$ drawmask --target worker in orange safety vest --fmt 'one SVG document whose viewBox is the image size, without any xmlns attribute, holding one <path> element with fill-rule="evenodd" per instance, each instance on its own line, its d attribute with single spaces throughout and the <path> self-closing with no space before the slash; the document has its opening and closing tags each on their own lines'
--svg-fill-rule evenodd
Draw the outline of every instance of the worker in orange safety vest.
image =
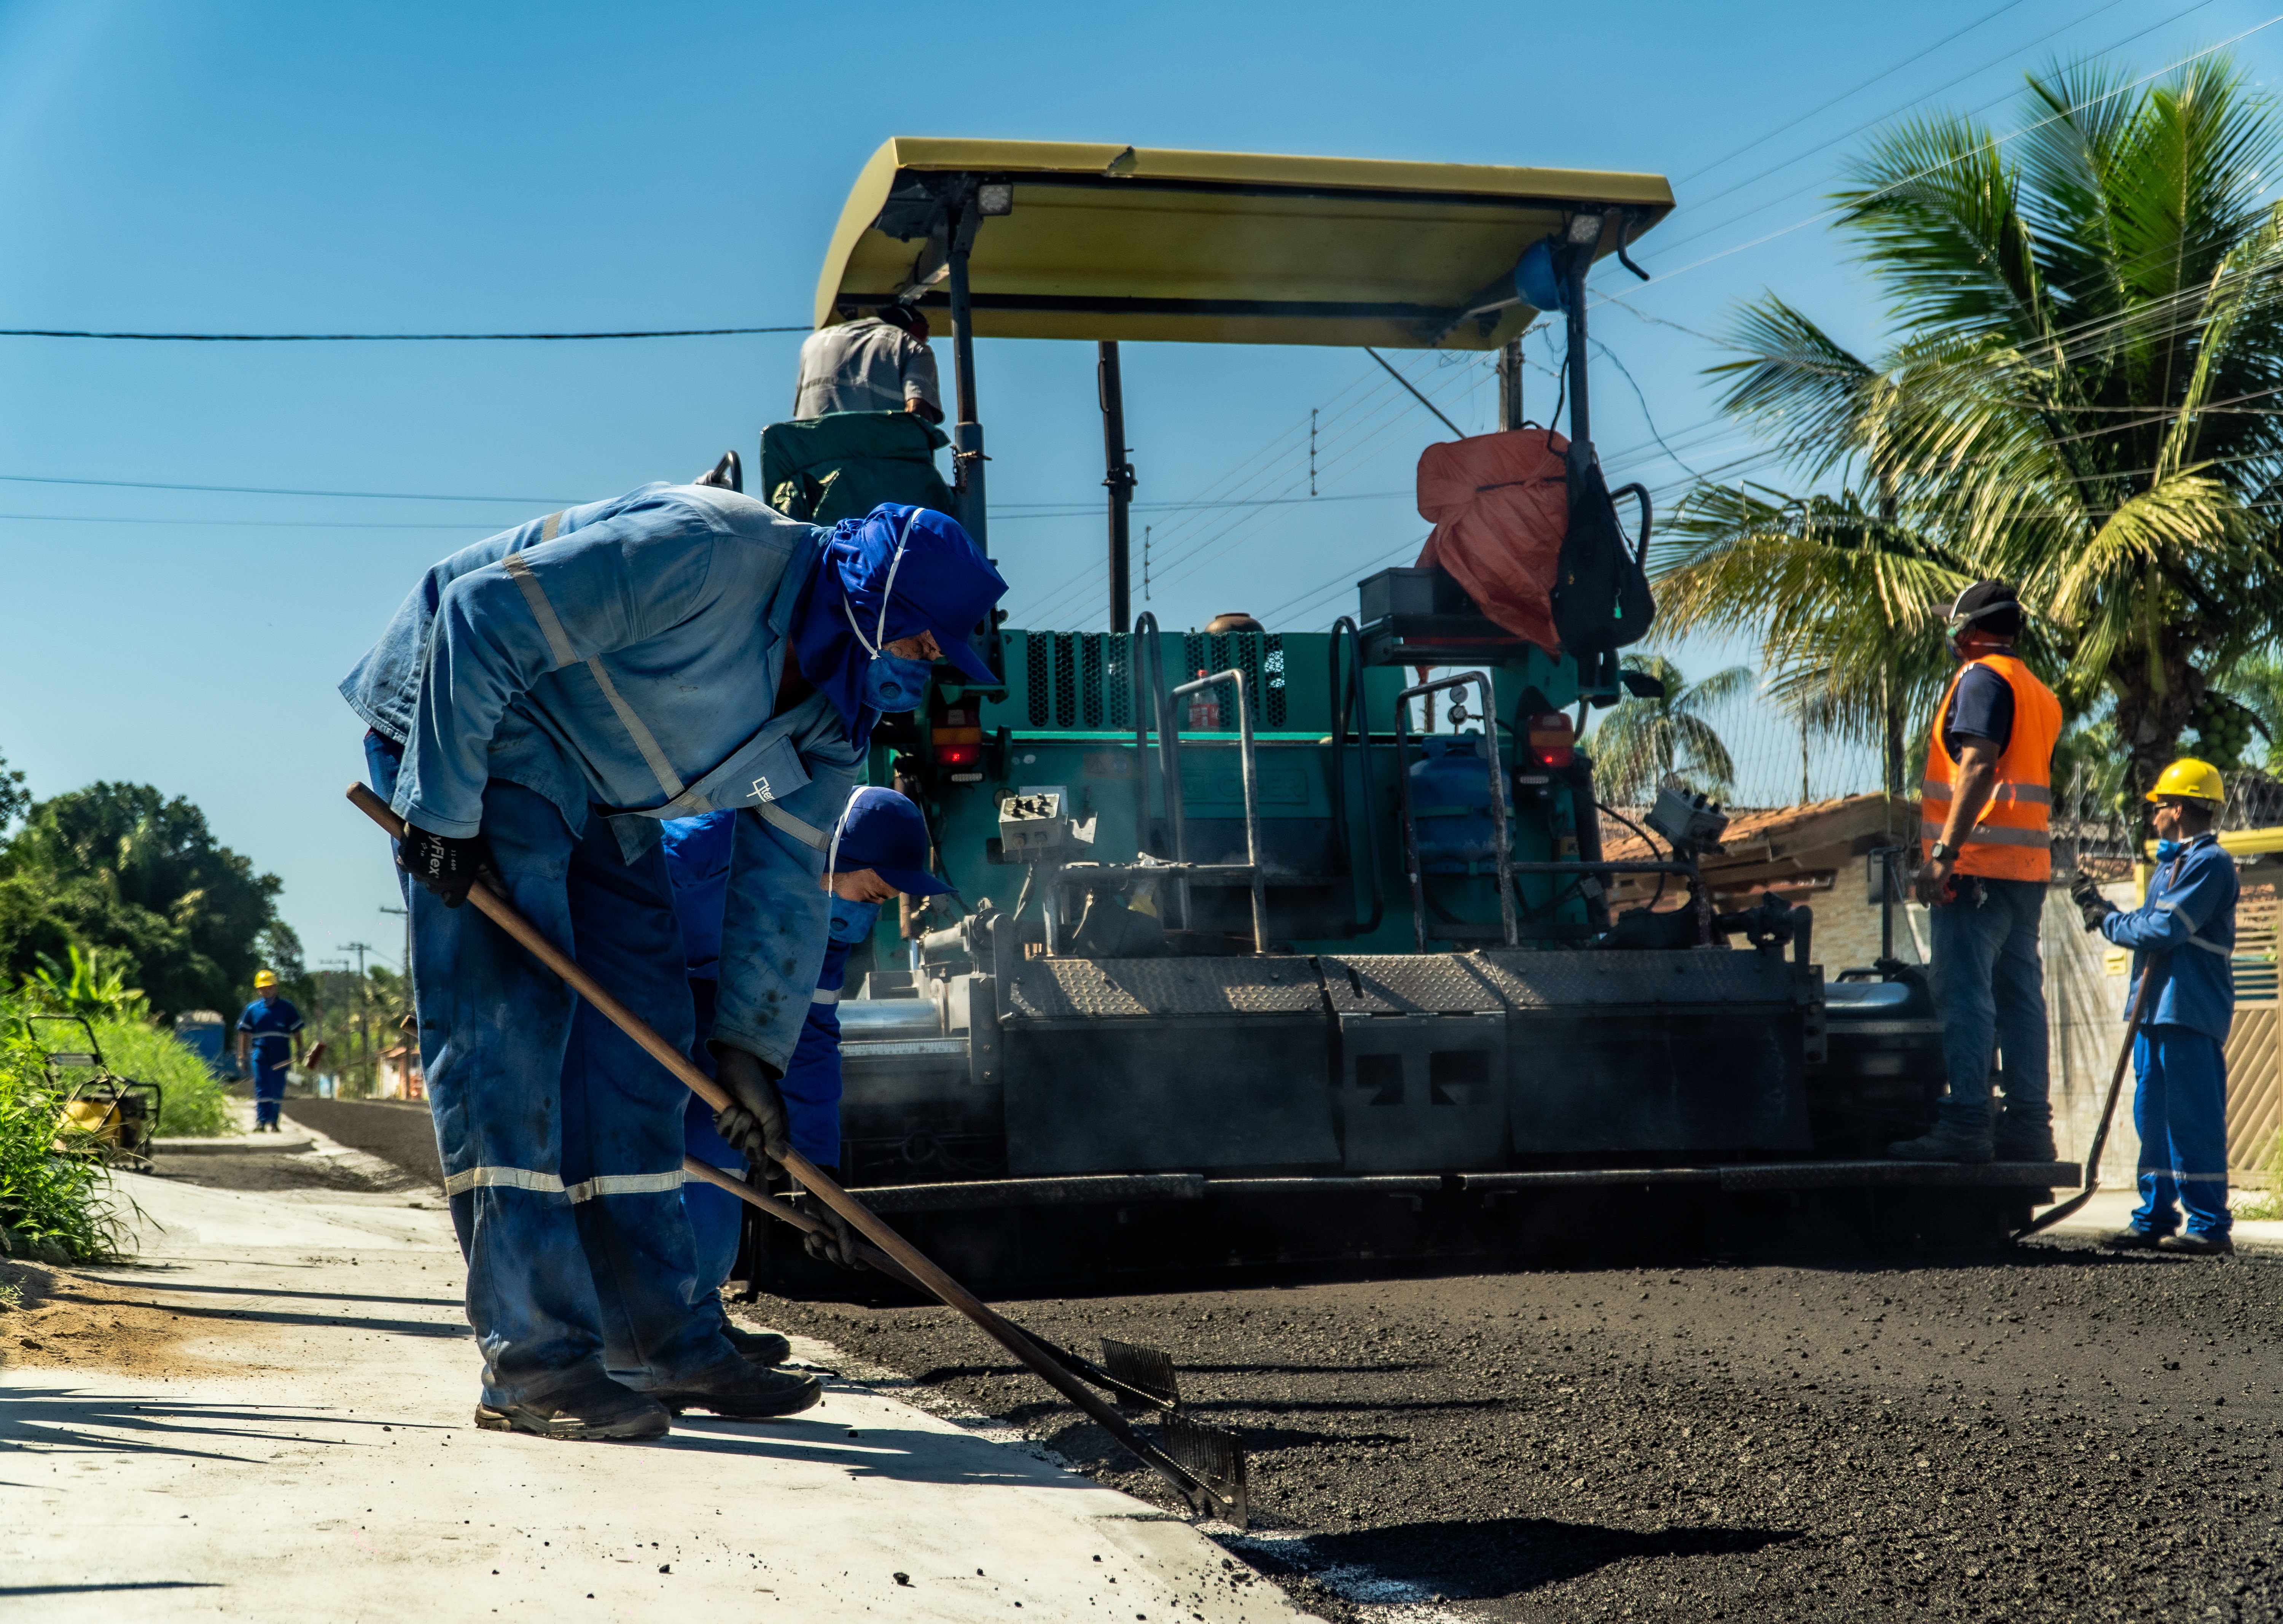
<svg viewBox="0 0 2283 1624">
<path fill-rule="evenodd" d="M 2050 879 L 2051 757 L 2062 724 L 2059 700 L 2014 651 L 2025 622 L 2014 588 L 2003 582 L 1983 582 L 1967 589 L 1946 611 L 1952 651 L 1960 663 L 1933 723 L 1925 771 L 1917 897 L 1930 908 L 1931 986 L 1943 1022 L 1948 1089 L 1929 1133 L 1890 1145 L 1895 1157 L 1921 1161 L 2052 1161 L 2054 1154 L 2048 1097 L 2048 1045 L 2038 925 Z M 1993 1114 L 1992 1066 L 2003 1054 L 2004 1112 Z"/>
</svg>

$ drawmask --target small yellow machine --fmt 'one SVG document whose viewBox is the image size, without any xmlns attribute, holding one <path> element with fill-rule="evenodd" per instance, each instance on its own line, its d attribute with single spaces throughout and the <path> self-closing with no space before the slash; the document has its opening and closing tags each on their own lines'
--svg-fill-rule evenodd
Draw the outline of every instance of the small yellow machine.
<svg viewBox="0 0 2283 1624">
<path fill-rule="evenodd" d="M 90 1023 L 77 1016 L 32 1016 L 26 1019 L 27 1028 L 42 1044 L 47 1080 L 64 1101 L 58 1126 L 74 1130 L 67 1136 L 59 1136 L 56 1149 L 67 1153 L 95 1153 L 108 1159 L 147 1162 L 164 1097 L 160 1085 L 124 1078 L 113 1073 L 104 1058 Z M 48 1050 L 43 1027 L 77 1027 L 86 1046 Z"/>
</svg>

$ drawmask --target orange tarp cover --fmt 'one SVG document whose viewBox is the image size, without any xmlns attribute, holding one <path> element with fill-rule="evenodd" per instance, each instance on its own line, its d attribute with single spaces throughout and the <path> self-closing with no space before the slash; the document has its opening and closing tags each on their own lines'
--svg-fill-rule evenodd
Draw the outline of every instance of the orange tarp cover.
<svg viewBox="0 0 2283 1624">
<path fill-rule="evenodd" d="M 1416 565 L 1442 566 L 1493 623 L 1550 652 L 1560 650 L 1550 599 L 1567 523 L 1566 439 L 1542 428 L 1525 428 L 1430 446 L 1419 460 L 1417 477 L 1418 511 L 1435 525 Z"/>
</svg>

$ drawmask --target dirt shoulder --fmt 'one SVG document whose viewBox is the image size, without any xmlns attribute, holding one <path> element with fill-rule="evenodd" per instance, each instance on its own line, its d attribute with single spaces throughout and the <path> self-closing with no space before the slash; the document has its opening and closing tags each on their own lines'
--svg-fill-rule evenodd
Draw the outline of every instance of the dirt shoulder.
<svg viewBox="0 0 2283 1624">
<path fill-rule="evenodd" d="M 206 1377 L 227 1368 L 185 1341 L 210 1344 L 218 1336 L 235 1341 L 253 1334 L 230 1314 L 195 1302 L 163 1300 L 164 1292 L 97 1280 L 65 1269 L 0 1262 L 0 1367 L 124 1372 L 153 1378 Z"/>
</svg>

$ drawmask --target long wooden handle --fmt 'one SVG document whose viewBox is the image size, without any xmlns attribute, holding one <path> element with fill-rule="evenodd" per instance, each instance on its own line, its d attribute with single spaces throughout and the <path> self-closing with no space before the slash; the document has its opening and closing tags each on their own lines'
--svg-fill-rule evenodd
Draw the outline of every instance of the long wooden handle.
<svg viewBox="0 0 2283 1624">
<path fill-rule="evenodd" d="M 935 1264 L 798 1152 L 789 1151 L 778 1160 L 800 1183 L 866 1237 L 912 1282 L 967 1317 L 1180 1490 L 1201 1514 L 1215 1515 L 1223 1508 L 1219 1497 L 1199 1479 L 1134 1432 L 1115 1409 Z M 722 1088 L 538 932 L 503 895 L 480 882 L 469 890 L 468 901 L 717 1112 L 733 1103 Z M 351 784 L 347 799 L 396 839 L 405 838 L 405 823 L 366 785 Z"/>
<path fill-rule="evenodd" d="M 2126 1072 L 2130 1066 L 2142 1013 L 2153 978 L 2154 956 L 2145 965 L 2126 1019 L 2124 1033 L 2107 1093 L 2103 1111 L 2084 1165 L 2079 1192 L 2051 1207 L 2014 1235 L 2016 1240 L 2039 1231 L 2075 1214 L 2087 1204 L 2098 1188 L 2098 1170 Z"/>
</svg>

